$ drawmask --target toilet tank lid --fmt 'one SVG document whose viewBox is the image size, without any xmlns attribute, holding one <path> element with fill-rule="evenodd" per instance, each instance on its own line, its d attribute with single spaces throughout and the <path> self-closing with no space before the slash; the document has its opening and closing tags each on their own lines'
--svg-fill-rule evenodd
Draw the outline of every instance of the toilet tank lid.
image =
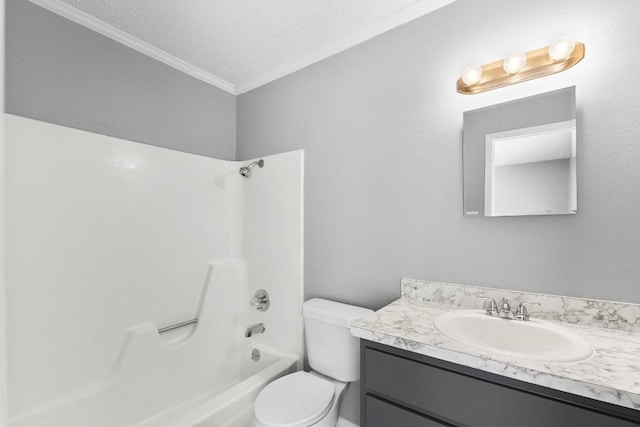
<svg viewBox="0 0 640 427">
<path fill-rule="evenodd" d="M 336 302 L 318 298 L 307 300 L 303 305 L 303 317 L 320 321 L 348 328 L 353 321 L 366 317 L 374 312 L 372 310 L 361 307 Z"/>
</svg>

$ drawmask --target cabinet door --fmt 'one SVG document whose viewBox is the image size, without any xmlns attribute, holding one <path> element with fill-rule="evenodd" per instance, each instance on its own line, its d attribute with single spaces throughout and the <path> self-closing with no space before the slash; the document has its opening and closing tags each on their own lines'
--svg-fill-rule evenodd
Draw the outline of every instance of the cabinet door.
<svg viewBox="0 0 640 427">
<path fill-rule="evenodd" d="M 366 427 L 394 427 L 398 426 L 407 427 L 443 427 L 445 425 L 400 407 L 386 402 L 372 396 L 366 395 Z"/>
<path fill-rule="evenodd" d="M 516 420 L 519 427 L 565 427 L 569 426 L 592 427 L 630 427 L 638 424 L 577 406 L 497 384 L 368 348 L 365 348 L 365 380 L 367 391 L 445 422 L 457 425 L 461 424 L 476 427 L 493 427 L 508 424 Z"/>
</svg>

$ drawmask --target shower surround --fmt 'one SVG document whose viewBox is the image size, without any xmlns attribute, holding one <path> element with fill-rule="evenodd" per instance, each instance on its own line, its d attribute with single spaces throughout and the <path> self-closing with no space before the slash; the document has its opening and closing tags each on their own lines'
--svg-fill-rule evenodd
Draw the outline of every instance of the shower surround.
<svg viewBox="0 0 640 427">
<path fill-rule="evenodd" d="M 254 396 L 271 379 L 300 368 L 302 357 L 302 229 L 303 152 L 296 151 L 264 158 L 264 168 L 254 168 L 251 177 L 240 176 L 239 169 L 250 162 L 230 162 L 164 149 L 6 114 L 8 167 L 9 373 L 10 427 L 62 426 L 224 426 L 242 425 L 251 412 Z M 255 291 L 262 288 L 270 292 L 271 308 L 261 313 L 248 305 Z M 244 329 L 256 323 L 264 323 L 266 332 L 246 339 Z M 196 318 L 198 323 L 160 334 L 157 329 Z M 260 350 L 260 360 L 251 360 L 253 349 Z"/>
</svg>

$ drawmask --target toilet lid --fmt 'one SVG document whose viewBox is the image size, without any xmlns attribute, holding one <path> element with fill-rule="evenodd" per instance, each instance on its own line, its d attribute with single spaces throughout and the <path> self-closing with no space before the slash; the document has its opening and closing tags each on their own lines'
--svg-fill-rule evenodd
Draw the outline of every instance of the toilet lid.
<svg viewBox="0 0 640 427">
<path fill-rule="evenodd" d="M 258 420 L 265 424 L 276 427 L 283 427 L 306 426 L 324 416 L 329 410 L 334 398 L 335 387 L 333 383 L 306 372 L 300 371 L 278 379 L 266 386 L 256 399 L 255 408 L 255 415 Z"/>
</svg>

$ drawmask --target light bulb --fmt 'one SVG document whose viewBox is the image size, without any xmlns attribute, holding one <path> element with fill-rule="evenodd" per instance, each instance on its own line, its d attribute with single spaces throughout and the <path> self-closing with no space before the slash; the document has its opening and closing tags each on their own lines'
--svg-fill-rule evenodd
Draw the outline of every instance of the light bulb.
<svg viewBox="0 0 640 427">
<path fill-rule="evenodd" d="M 468 86 L 474 85 L 480 81 L 482 77 L 483 72 L 482 67 L 474 65 L 466 67 L 463 71 L 461 77 L 462 81 Z"/>
<path fill-rule="evenodd" d="M 504 71 L 508 74 L 515 74 L 519 72 L 523 69 L 526 64 L 527 59 L 525 53 L 515 53 L 506 57 L 503 62 L 503 67 Z"/>
<path fill-rule="evenodd" d="M 549 46 L 548 50 L 549 56 L 552 60 L 557 61 L 564 59 L 570 56 L 573 51 L 575 47 L 575 41 L 567 37 L 562 37 L 553 41 Z"/>
</svg>

